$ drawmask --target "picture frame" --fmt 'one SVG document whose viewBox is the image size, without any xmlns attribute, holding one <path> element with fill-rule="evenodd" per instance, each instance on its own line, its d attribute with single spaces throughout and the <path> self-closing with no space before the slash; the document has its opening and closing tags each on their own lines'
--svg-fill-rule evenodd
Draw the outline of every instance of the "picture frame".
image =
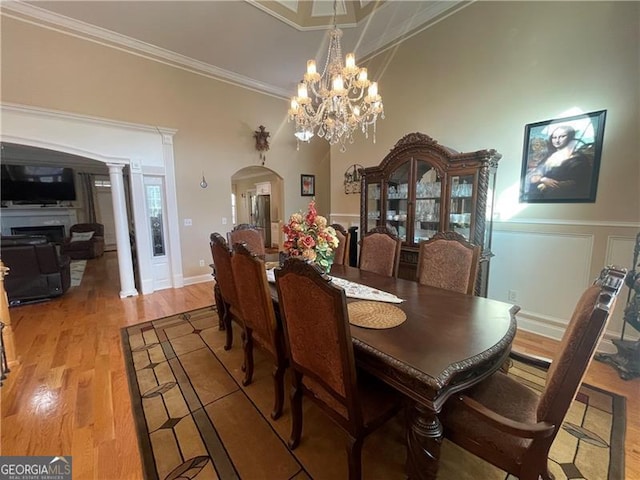
<svg viewBox="0 0 640 480">
<path fill-rule="evenodd" d="M 520 186 L 520 203 L 595 203 L 596 197 L 606 115 L 606 110 L 599 111 L 527 124 L 525 128 Z"/>
<path fill-rule="evenodd" d="M 305 174 L 301 174 L 301 196 L 315 196 L 315 175 Z"/>
</svg>

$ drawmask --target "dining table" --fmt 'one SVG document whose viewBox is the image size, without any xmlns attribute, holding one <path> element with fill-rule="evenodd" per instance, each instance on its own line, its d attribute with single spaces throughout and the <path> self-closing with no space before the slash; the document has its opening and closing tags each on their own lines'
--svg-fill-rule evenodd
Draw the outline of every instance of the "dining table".
<svg viewBox="0 0 640 480">
<path fill-rule="evenodd" d="M 330 276 L 372 288 L 399 298 L 401 302 L 392 304 L 407 317 L 403 322 L 391 328 L 366 328 L 351 324 L 350 329 L 357 365 L 394 388 L 408 398 L 406 439 L 407 445 L 406 474 L 409 479 L 436 479 L 441 446 L 443 439 L 443 428 L 438 416 L 448 399 L 482 381 L 497 371 L 508 358 L 516 331 L 516 317 L 519 307 L 490 299 L 422 285 L 414 281 L 384 276 L 343 265 L 332 265 Z M 271 292 L 274 303 L 278 300 L 275 285 L 271 284 Z M 347 304 L 364 300 L 347 297 Z"/>
</svg>

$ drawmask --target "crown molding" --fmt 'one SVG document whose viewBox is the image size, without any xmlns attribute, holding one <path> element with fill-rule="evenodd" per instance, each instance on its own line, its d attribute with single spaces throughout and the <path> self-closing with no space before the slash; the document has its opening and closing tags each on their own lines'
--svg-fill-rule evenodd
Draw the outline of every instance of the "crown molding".
<svg viewBox="0 0 640 480">
<path fill-rule="evenodd" d="M 287 100 L 291 95 L 288 91 L 256 80 L 194 59 L 99 27 L 48 11 L 38 7 L 17 1 L 3 2 L 1 12 L 4 16 L 86 40 L 110 47 L 151 60 L 238 86 Z"/>
</svg>

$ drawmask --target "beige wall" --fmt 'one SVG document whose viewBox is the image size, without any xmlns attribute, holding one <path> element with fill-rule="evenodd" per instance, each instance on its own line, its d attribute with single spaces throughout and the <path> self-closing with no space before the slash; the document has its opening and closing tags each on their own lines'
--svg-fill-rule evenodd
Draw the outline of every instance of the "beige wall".
<svg viewBox="0 0 640 480">
<path fill-rule="evenodd" d="M 379 81 L 387 119 L 379 121 L 376 145 L 360 136 L 345 154 L 332 149 L 331 182 L 332 215 L 345 223 L 358 217 L 359 196 L 344 194 L 342 183 L 345 170 L 352 164 L 377 165 L 404 134 L 417 131 L 426 133 L 445 145 L 463 152 L 493 147 L 504 155 L 498 167 L 495 214 L 494 247 L 522 241 L 523 248 L 496 250 L 491 264 L 489 296 L 506 301 L 510 288 L 520 294 L 517 301 L 538 325 L 546 324 L 548 334 L 559 333 L 576 300 L 575 293 L 587 285 L 607 262 L 616 261 L 631 267 L 633 242 L 640 225 L 640 2 L 477 2 L 371 60 L 371 75 Z M 596 203 L 529 205 L 517 204 L 525 124 L 564 116 L 574 108 L 584 112 L 607 110 L 603 150 Z M 530 250 L 527 234 L 537 234 L 544 245 L 558 245 L 558 250 Z M 622 307 L 618 308 L 610 330 L 614 336 L 620 331 Z M 572 258 L 574 242 L 584 248 L 585 256 Z"/>
<path fill-rule="evenodd" d="M 192 218 L 194 226 L 181 228 L 183 272 L 185 278 L 210 274 L 209 267 L 199 267 L 199 259 L 210 259 L 209 234 L 214 231 L 226 232 L 230 226 L 222 224 L 222 218 L 231 219 L 231 175 L 242 167 L 259 164 L 253 133 L 259 125 L 265 125 L 271 136 L 266 165 L 283 177 L 285 215 L 306 207 L 308 198 L 299 196 L 300 173 L 315 173 L 319 185 L 328 185 L 329 159 L 327 146 L 320 142 L 304 145 L 297 152 L 292 126 L 285 121 L 288 103 L 284 100 L 261 94 L 74 37 L 12 19 L 2 15 L 1 20 L 1 101 L 123 121 L 178 129 L 174 139 L 176 182 L 179 218 Z M 329 207 L 328 190 L 319 188 L 317 194 L 319 203 L 326 212 Z M 201 189 L 199 185 L 203 172 L 209 184 L 208 189 Z"/>
<path fill-rule="evenodd" d="M 332 150 L 332 212 L 357 212 L 359 201 L 354 195 L 345 195 L 342 188 L 343 173 L 350 164 L 357 163 L 367 166 L 378 164 L 400 137 L 409 132 L 420 131 L 459 151 L 494 148 L 503 154 L 498 171 L 498 212 L 508 216 L 517 205 L 517 186 L 520 174 L 524 126 L 529 123 L 555 118 L 574 108 L 587 112 L 606 109 L 607 114 L 597 202 L 593 204 L 553 205 L 528 205 L 514 218 L 531 218 L 637 222 L 639 218 L 640 138 L 640 76 L 640 4 L 636 2 L 486 2 L 477 2 L 406 41 L 397 48 L 382 53 L 371 62 L 370 69 L 379 81 L 387 118 L 378 122 L 377 144 L 358 138 L 355 148 L 349 148 L 345 154 Z"/>
</svg>

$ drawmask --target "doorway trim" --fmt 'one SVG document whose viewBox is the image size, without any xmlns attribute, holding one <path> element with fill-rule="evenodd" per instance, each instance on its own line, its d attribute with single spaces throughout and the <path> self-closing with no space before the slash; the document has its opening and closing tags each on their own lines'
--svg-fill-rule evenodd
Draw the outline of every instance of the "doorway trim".
<svg viewBox="0 0 640 480">
<path fill-rule="evenodd" d="M 184 286 L 179 235 L 173 145 L 173 137 L 177 130 L 162 127 L 129 123 L 96 117 L 2 102 L 0 109 L 2 127 L 0 141 L 21 144 L 69 153 L 112 165 L 128 166 L 130 170 L 131 195 L 134 219 L 128 219 L 125 211 L 115 211 L 116 228 L 127 229 L 133 220 L 138 259 L 138 269 L 141 293 L 147 294 L 162 288 L 177 288 Z M 168 272 L 155 272 L 152 263 L 151 240 L 147 225 L 144 191 L 144 178 L 146 174 L 164 177 L 165 195 L 167 206 L 167 238 Z M 131 255 L 119 255 L 121 286 L 129 286 L 127 270 L 133 271 Z M 130 252 L 128 231 L 117 233 L 119 252 Z M 120 293 L 121 297 L 137 295 L 137 289 L 126 287 Z M 156 277 L 165 277 L 164 282 L 157 281 Z M 170 279 L 168 287 L 166 281 L 167 275 Z"/>
</svg>

